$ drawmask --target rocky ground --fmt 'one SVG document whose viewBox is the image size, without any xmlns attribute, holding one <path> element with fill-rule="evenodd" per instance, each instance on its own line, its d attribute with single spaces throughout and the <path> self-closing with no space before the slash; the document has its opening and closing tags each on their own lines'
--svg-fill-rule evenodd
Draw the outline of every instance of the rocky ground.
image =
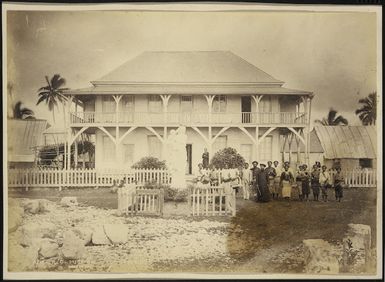
<svg viewBox="0 0 385 282">
<path fill-rule="evenodd" d="M 323 239 L 333 244 L 336 257 L 340 259 L 342 246 L 341 242 L 349 222 L 369 224 L 372 229 L 372 242 L 375 242 L 376 227 L 375 220 L 375 191 L 359 189 L 346 192 L 343 203 L 329 202 L 290 202 L 276 201 L 265 204 L 260 204 L 239 199 L 237 216 L 230 218 L 192 218 L 184 212 L 182 216 L 176 216 L 175 211 L 187 210 L 180 203 L 178 207 L 169 203 L 166 207 L 170 212 L 161 217 L 132 217 L 119 215 L 113 204 L 117 197 L 107 190 L 85 191 L 80 189 L 58 192 L 32 191 L 10 193 L 9 208 L 9 271 L 60 271 L 83 272 L 210 272 L 301 273 L 305 272 L 305 253 L 303 239 Z"/>
</svg>

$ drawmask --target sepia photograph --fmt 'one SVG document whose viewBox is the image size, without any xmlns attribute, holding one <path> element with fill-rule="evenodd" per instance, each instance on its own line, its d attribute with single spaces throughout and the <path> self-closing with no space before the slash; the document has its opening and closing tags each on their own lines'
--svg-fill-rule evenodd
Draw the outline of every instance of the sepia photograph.
<svg viewBox="0 0 385 282">
<path fill-rule="evenodd" d="M 2 3 L 3 75 L 3 274 L 6 279 L 192 278 L 283 279 L 379 278 L 383 277 L 382 191 L 382 11 L 380 6 L 237 4 L 226 3 L 196 4 L 46 4 Z"/>
</svg>

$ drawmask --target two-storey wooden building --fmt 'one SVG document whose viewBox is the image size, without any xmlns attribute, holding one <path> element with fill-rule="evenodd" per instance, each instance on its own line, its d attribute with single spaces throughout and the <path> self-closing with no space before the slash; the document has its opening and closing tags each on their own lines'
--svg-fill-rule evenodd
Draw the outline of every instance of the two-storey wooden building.
<svg viewBox="0 0 385 282">
<path fill-rule="evenodd" d="M 295 134 L 307 148 L 312 92 L 288 89 L 283 87 L 284 82 L 278 80 L 231 52 L 227 51 L 183 52 L 145 52 L 92 83 L 91 87 L 85 89 L 71 90 L 64 93 L 68 98 L 77 100 L 83 105 L 82 109 L 74 112 L 68 112 L 68 147 L 83 132 L 96 135 L 95 168 L 114 167 L 127 167 L 144 156 L 153 156 L 164 159 L 163 145 L 170 131 L 181 125 L 185 126 L 188 138 L 185 157 L 187 164 L 187 173 L 193 173 L 201 159 L 205 147 L 211 153 L 210 157 L 217 151 L 227 146 L 235 148 L 249 161 L 281 160 L 280 135 L 291 133 Z"/>
</svg>

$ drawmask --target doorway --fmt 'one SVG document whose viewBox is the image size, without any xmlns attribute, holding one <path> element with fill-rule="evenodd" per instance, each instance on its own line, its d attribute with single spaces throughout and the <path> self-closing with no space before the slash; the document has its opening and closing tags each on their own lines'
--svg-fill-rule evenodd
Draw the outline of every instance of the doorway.
<svg viewBox="0 0 385 282">
<path fill-rule="evenodd" d="M 192 144 L 186 144 L 186 154 L 187 158 L 186 159 L 187 163 L 186 168 L 186 174 L 192 174 Z"/>
<path fill-rule="evenodd" d="M 249 96 L 242 96 L 241 99 L 241 105 L 242 119 L 242 123 L 250 123 L 251 121 L 251 97 Z"/>
</svg>

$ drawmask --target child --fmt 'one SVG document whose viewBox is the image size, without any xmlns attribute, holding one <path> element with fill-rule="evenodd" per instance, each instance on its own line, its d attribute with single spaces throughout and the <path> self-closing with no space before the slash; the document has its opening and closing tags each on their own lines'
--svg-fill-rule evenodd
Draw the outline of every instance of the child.
<svg viewBox="0 0 385 282">
<path fill-rule="evenodd" d="M 110 193 L 116 193 L 119 187 L 117 184 L 117 181 L 115 180 L 113 180 L 113 184 L 110 188 Z"/>
</svg>

